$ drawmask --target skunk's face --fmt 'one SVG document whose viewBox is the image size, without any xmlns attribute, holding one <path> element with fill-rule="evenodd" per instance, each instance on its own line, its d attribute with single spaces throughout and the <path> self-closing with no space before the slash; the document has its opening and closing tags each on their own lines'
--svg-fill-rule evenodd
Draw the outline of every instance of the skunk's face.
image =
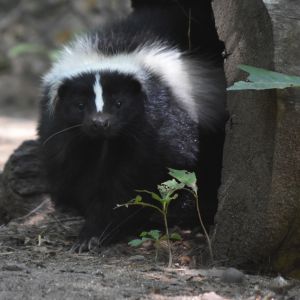
<svg viewBox="0 0 300 300">
<path fill-rule="evenodd" d="M 121 134 L 125 130 L 140 119 L 144 111 L 144 102 L 145 96 L 142 91 L 140 83 L 130 75 L 121 74 L 116 72 L 100 72 L 91 74 L 83 74 L 70 79 L 66 79 L 58 89 L 58 97 L 55 109 L 55 113 L 58 118 L 62 119 L 65 124 L 69 126 L 80 124 L 83 132 L 92 138 L 112 138 Z"/>
</svg>

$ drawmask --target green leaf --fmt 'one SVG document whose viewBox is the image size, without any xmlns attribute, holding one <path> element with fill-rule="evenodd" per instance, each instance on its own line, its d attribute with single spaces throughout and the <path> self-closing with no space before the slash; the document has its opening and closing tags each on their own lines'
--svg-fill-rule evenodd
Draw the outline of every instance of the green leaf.
<svg viewBox="0 0 300 300">
<path fill-rule="evenodd" d="M 180 188 L 181 184 L 179 183 L 174 179 L 173 179 L 162 183 L 162 184 L 166 189 L 170 191 L 175 190 L 179 188 Z"/>
<path fill-rule="evenodd" d="M 196 176 L 194 172 L 189 172 L 185 170 L 178 170 L 169 168 L 169 174 L 180 182 L 187 186 L 191 188 L 195 191 L 197 190 L 197 188 L 196 184 L 197 180 Z"/>
<path fill-rule="evenodd" d="M 241 81 L 234 83 L 234 85 L 226 89 L 229 90 L 246 90 L 250 89 L 254 90 L 277 89 L 282 89 L 292 87 L 300 87 L 300 76 L 291 76 L 284 74 L 260 68 L 258 68 L 246 65 L 239 65 L 238 67 L 249 74 L 247 81 Z"/>
<path fill-rule="evenodd" d="M 137 195 L 134 200 L 133 202 L 137 204 L 141 202 L 142 201 L 142 197 L 139 195 Z"/>
<path fill-rule="evenodd" d="M 160 231 L 158 230 L 151 230 L 147 232 L 145 231 L 143 231 L 139 236 L 143 238 L 147 237 L 147 239 L 151 239 L 158 240 L 160 236 Z"/>
<path fill-rule="evenodd" d="M 148 232 L 144 231 L 138 236 L 143 237 L 144 237 L 148 236 Z"/>
<path fill-rule="evenodd" d="M 171 240 L 182 240 L 182 237 L 177 233 L 172 233 L 170 237 Z"/>
<path fill-rule="evenodd" d="M 147 238 L 143 237 L 142 239 L 135 239 L 128 242 L 128 246 L 129 245 L 133 247 L 137 247 L 141 246 L 144 242 L 149 240 L 151 239 Z"/>
<path fill-rule="evenodd" d="M 184 186 L 184 184 L 178 182 L 174 179 L 173 179 L 162 183 L 163 184 L 158 185 L 158 189 L 162 197 L 161 202 L 167 202 L 170 200 L 169 196 L 174 192 L 183 188 Z"/>
<path fill-rule="evenodd" d="M 21 43 L 10 49 L 9 54 L 10 57 L 16 57 L 22 54 L 35 53 L 46 53 L 46 52 L 45 48 L 41 46 L 36 44 L 26 43 Z"/>
<path fill-rule="evenodd" d="M 129 245 L 133 247 L 140 247 L 138 246 L 142 245 L 143 242 L 142 239 L 136 239 L 129 241 L 128 244 Z"/>
<path fill-rule="evenodd" d="M 160 231 L 158 230 L 152 230 L 148 232 L 149 237 L 150 236 L 155 240 L 159 240 L 160 236 Z"/>
<path fill-rule="evenodd" d="M 160 201 L 161 199 L 161 197 L 157 194 L 156 193 L 145 190 L 136 190 L 136 192 L 144 193 L 148 193 L 147 194 L 151 195 L 152 199 Z"/>
</svg>

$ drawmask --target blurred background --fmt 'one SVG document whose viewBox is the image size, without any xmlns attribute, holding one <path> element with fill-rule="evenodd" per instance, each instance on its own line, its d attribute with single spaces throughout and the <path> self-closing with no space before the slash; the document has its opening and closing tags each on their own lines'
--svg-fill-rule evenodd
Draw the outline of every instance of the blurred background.
<svg viewBox="0 0 300 300">
<path fill-rule="evenodd" d="M 11 153 L 23 140 L 35 138 L 38 115 L 38 105 L 40 94 L 41 77 L 49 67 L 59 48 L 77 34 L 83 33 L 96 28 L 108 20 L 122 17 L 130 12 L 130 0 L 124 0 L 25 0 L 0 0 L 0 34 L 1 38 L 0 49 L 0 171 L 2 170 L 5 162 Z"/>
</svg>

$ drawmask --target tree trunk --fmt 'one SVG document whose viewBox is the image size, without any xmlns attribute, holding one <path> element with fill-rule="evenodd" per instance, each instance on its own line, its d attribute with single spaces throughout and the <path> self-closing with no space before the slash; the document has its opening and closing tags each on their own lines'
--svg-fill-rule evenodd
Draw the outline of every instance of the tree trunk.
<svg viewBox="0 0 300 300">
<path fill-rule="evenodd" d="M 263 262 L 270 263 L 271 267 L 282 273 L 300 278 L 300 195 L 299 191 L 300 183 L 300 135 L 299 88 L 281 91 L 261 92 L 256 91 L 230 92 L 228 96 L 228 105 L 231 116 L 227 129 L 224 154 L 222 186 L 219 193 L 219 206 L 213 240 L 216 258 L 243 265 L 252 262 L 259 263 Z M 225 66 L 229 84 L 246 76 L 236 69 L 238 64 L 247 64 L 296 75 L 300 75 L 300 54 L 299 47 L 300 25 L 300 2 L 291 0 L 265 0 L 265 4 L 260 0 L 251 1 L 243 0 L 214 0 L 215 16 L 220 37 L 225 41 L 227 51 L 230 55 Z"/>
</svg>

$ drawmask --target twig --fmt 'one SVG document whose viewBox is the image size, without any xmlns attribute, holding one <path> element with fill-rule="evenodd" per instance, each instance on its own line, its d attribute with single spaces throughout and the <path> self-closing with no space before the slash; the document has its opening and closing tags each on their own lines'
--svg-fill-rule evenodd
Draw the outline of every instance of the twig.
<svg viewBox="0 0 300 300">
<path fill-rule="evenodd" d="M 14 252 L 2 252 L 4 253 L 0 253 L 0 255 L 8 255 L 16 253 Z"/>
</svg>

